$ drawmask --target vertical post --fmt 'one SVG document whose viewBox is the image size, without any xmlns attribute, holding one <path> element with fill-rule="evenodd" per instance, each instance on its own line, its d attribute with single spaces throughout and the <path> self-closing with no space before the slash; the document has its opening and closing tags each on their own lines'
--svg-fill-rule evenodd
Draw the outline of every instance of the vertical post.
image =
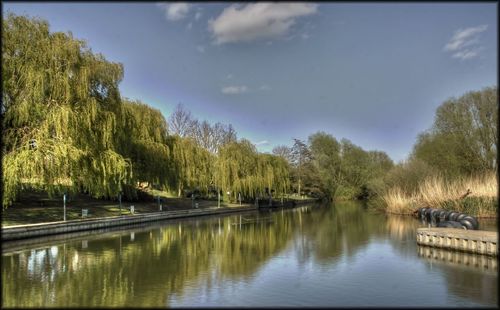
<svg viewBox="0 0 500 310">
<path fill-rule="evenodd" d="M 121 191 L 119 194 L 119 213 L 120 217 L 122 214 L 122 210 L 121 212 L 122 207 L 121 200 L 122 202 L 121 197 L 122 199 L 121 195 Z"/>
<path fill-rule="evenodd" d="M 194 208 L 194 191 L 191 195 L 192 201 L 192 208 Z"/>
<path fill-rule="evenodd" d="M 66 221 L 66 193 L 64 193 L 63 198 L 63 207 L 64 211 L 63 220 Z"/>
<path fill-rule="evenodd" d="M 220 190 L 219 188 L 217 195 L 218 193 L 218 208 L 220 208 Z"/>
<path fill-rule="evenodd" d="M 239 203 L 240 207 L 241 205 L 241 193 L 238 193 Z"/>
</svg>

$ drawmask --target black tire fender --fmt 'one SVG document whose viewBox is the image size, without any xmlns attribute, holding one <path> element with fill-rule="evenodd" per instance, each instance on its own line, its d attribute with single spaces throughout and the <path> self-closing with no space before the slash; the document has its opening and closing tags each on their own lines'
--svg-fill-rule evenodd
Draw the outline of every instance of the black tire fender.
<svg viewBox="0 0 500 310">
<path fill-rule="evenodd" d="M 460 219 L 460 224 L 465 227 L 466 227 L 467 230 L 473 230 L 475 229 L 473 224 L 467 219 L 462 219 L 461 221 Z"/>
<path fill-rule="evenodd" d="M 474 229 L 475 230 L 479 229 L 479 224 L 476 218 L 472 216 L 467 215 L 467 216 L 462 219 L 463 220 L 468 220 L 473 225 Z"/>
<path fill-rule="evenodd" d="M 461 213 L 457 216 L 456 221 L 460 222 L 460 220 L 461 220 L 468 215 L 465 215 L 467 214 Z"/>
<path fill-rule="evenodd" d="M 446 212 L 448 211 L 442 210 L 441 210 L 438 215 L 438 216 L 440 220 L 444 220 L 445 218 Z"/>
<path fill-rule="evenodd" d="M 450 221 L 456 221 L 457 216 L 458 218 L 459 213 L 454 211 L 450 213 L 448 219 Z"/>
<path fill-rule="evenodd" d="M 418 214 L 419 218 L 423 219 L 425 214 L 425 212 L 427 209 L 427 207 L 423 207 L 419 209 L 419 213 Z"/>
<path fill-rule="evenodd" d="M 439 217 L 439 213 L 441 212 L 441 209 L 433 209 L 431 212 L 431 218 L 436 219 Z"/>
</svg>

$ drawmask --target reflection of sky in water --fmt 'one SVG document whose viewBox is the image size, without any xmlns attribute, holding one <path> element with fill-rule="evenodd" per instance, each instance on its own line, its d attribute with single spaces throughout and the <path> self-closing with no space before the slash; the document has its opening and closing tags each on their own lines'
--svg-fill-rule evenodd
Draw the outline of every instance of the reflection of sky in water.
<svg viewBox="0 0 500 310">
<path fill-rule="evenodd" d="M 57 264 L 56 260 L 58 253 L 58 246 L 53 246 L 49 249 L 47 248 L 35 250 L 31 250 L 29 255 L 28 255 L 26 267 L 29 278 L 33 278 L 40 277 L 43 281 L 48 280 L 51 282 L 53 282 L 58 272 Z"/>
<path fill-rule="evenodd" d="M 476 302 L 448 293 L 446 279 L 443 275 L 442 270 L 415 256 L 402 260 L 399 252 L 387 241 L 374 241 L 368 244 L 351 257 L 343 255 L 338 259 L 333 259 L 331 264 L 316 265 L 313 259 L 301 263 L 294 254 L 296 244 L 273 258 L 248 281 L 235 280 L 219 282 L 210 288 L 202 287 L 204 283 L 192 282 L 182 296 L 173 295 L 168 302 L 173 307 L 198 306 L 202 307 L 221 306 L 285 306 L 401 306 L 448 306 L 452 304 L 464 306 L 482 306 Z"/>
</svg>

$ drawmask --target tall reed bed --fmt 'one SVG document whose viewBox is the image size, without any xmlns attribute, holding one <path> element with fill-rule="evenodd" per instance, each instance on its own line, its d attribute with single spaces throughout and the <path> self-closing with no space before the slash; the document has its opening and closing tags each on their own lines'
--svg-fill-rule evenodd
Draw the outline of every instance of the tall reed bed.
<svg viewBox="0 0 500 310">
<path fill-rule="evenodd" d="M 462 178 L 451 181 L 447 181 L 441 177 L 430 177 L 418 185 L 416 190 L 411 193 L 405 192 L 397 187 L 391 188 L 381 197 L 386 205 L 386 211 L 390 213 L 403 214 L 410 214 L 420 207 L 428 207 L 439 208 L 467 213 L 479 217 L 496 217 L 498 208 L 498 182 L 496 174 L 491 173 L 480 177 L 470 178 Z"/>
</svg>

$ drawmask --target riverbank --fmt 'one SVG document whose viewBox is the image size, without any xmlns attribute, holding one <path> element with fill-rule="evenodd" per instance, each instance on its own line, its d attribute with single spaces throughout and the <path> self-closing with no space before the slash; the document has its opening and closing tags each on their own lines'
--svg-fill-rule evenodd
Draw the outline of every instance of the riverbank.
<svg viewBox="0 0 500 310">
<path fill-rule="evenodd" d="M 477 178 L 459 179 L 448 183 L 444 179 L 436 177 L 430 178 L 419 184 L 416 190 L 412 193 L 408 193 L 397 187 L 389 189 L 382 197 L 386 212 L 394 214 L 411 214 L 420 207 L 429 207 L 455 211 L 472 215 L 478 218 L 496 218 L 498 211 L 498 182 L 495 174 L 491 174 Z"/>
<path fill-rule="evenodd" d="M 201 209 L 192 209 L 172 211 L 161 211 L 143 214 L 136 214 L 89 219 L 82 219 L 62 221 L 55 222 L 2 227 L 2 241 L 22 239 L 83 231 L 89 230 L 104 229 L 119 226 L 131 225 L 148 222 L 172 219 L 208 215 L 213 215 L 227 213 L 258 210 L 257 206 L 246 204 L 247 205 L 228 207 L 213 207 Z"/>
<path fill-rule="evenodd" d="M 9 208 L 2 210 L 2 227 L 55 222 L 62 221 L 64 216 L 63 202 L 62 197 L 54 197 L 50 198 L 45 194 L 32 192 L 28 192 L 23 194 L 20 200 L 16 202 Z M 196 209 L 204 210 L 203 209 L 219 207 L 218 201 L 214 199 L 197 199 L 170 197 L 163 192 L 154 191 L 149 193 L 143 193 L 140 201 L 122 201 L 121 206 L 121 215 L 131 215 L 131 206 L 134 206 L 134 214 L 139 215 L 159 212 L 161 203 L 161 211 L 176 211 Z M 87 210 L 87 214 L 86 219 L 97 219 L 109 217 L 120 216 L 120 203 L 116 201 L 97 199 L 81 194 L 76 194 L 69 197 L 66 203 L 66 220 L 82 220 L 82 209 Z M 220 201 L 220 208 L 230 208 L 239 207 L 240 203 L 231 203 Z M 287 200 L 299 202 L 308 200 L 297 198 Z M 161 201 L 159 205 L 157 197 L 159 194 Z M 281 204 L 277 200 L 272 203 Z M 242 205 L 252 205 L 254 204 L 247 204 L 243 202 Z"/>
</svg>

